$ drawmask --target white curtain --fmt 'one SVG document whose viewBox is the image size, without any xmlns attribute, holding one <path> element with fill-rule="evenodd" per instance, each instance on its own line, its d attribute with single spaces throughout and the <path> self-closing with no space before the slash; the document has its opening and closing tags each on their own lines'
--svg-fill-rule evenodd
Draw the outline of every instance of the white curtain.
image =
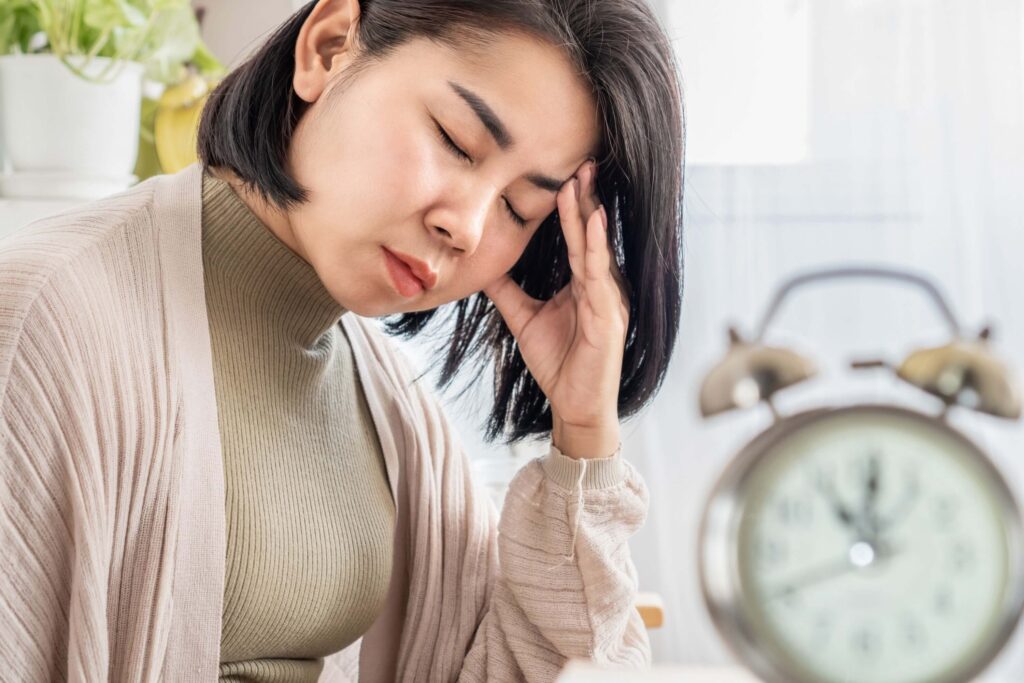
<svg viewBox="0 0 1024 683">
<path fill-rule="evenodd" d="M 657 662 L 722 663 L 731 659 L 711 625 L 700 594 L 696 570 L 697 529 L 706 494 L 733 453 L 771 420 L 763 408 L 702 421 L 695 401 L 703 375 L 726 349 L 726 324 L 750 334 L 780 281 L 803 270 L 843 264 L 874 264 L 908 269 L 927 276 L 939 286 L 967 331 L 994 324 L 993 348 L 1024 376 L 1024 120 L 1021 0 L 729 0 L 655 0 L 677 49 L 687 97 L 686 290 L 681 334 L 670 374 L 659 397 L 642 416 L 624 425 L 624 453 L 643 472 L 651 491 L 650 517 L 632 544 L 642 589 L 660 592 L 666 607 L 666 626 L 651 633 Z M 897 362 L 913 348 L 946 342 L 947 331 L 928 298 L 904 285 L 850 281 L 799 290 L 779 314 L 769 341 L 796 346 L 819 361 L 821 377 L 779 396 L 784 413 L 814 405 L 886 400 L 934 410 L 934 402 L 881 371 L 849 371 L 849 359 L 882 357 Z M 951 421 L 987 450 L 1024 501 L 1024 425 L 959 411 Z M 449 410 L 487 481 L 498 483 L 543 446 L 521 445 L 510 459 L 507 450 L 485 446 L 475 432 L 489 399 L 480 394 L 475 415 L 462 401 Z M 989 673 L 991 680 L 1024 680 L 1024 634 L 1019 631 Z"/>
</svg>

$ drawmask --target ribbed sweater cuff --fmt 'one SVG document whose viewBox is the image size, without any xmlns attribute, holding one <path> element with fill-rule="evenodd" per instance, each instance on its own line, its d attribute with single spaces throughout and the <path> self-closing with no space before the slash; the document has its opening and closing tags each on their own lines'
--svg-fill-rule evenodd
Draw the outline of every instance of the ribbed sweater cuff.
<svg viewBox="0 0 1024 683">
<path fill-rule="evenodd" d="M 621 483 L 626 475 L 622 459 L 621 444 L 612 456 L 586 459 L 585 469 L 581 487 L 585 490 L 608 488 Z M 584 466 L 583 459 L 576 459 L 565 455 L 551 442 L 549 453 L 541 458 L 541 464 L 547 476 L 560 486 L 570 491 L 576 489 Z"/>
</svg>

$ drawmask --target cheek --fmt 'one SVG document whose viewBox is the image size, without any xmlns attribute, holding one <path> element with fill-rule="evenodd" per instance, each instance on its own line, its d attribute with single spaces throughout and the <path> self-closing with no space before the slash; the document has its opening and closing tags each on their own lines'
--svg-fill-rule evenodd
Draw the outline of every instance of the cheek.
<svg viewBox="0 0 1024 683">
<path fill-rule="evenodd" d="M 502 235 L 495 233 L 490 239 L 486 238 L 482 241 L 477 251 L 473 256 L 473 262 L 470 267 L 472 272 L 471 278 L 476 288 L 482 288 L 510 270 L 518 262 L 528 242 L 526 238 L 521 239 L 515 236 Z"/>
<path fill-rule="evenodd" d="M 300 183 L 321 193 L 347 196 L 344 208 L 355 211 L 364 218 L 386 214 L 389 220 L 399 219 L 438 191 L 443 172 L 429 134 L 415 115 L 415 108 L 407 106 L 374 107 L 363 101 L 374 102 L 375 98 L 346 98 L 326 116 L 316 121 L 297 142 L 301 143 L 296 169 L 301 169 Z M 331 132 L 340 130 L 360 132 L 356 135 L 338 135 Z"/>
<path fill-rule="evenodd" d="M 382 210 L 393 210 L 405 206 L 422 192 L 425 179 L 437 175 L 432 165 L 433 161 L 424 146 L 407 126 L 395 121 L 391 126 L 378 123 L 366 130 L 366 136 L 355 136 L 359 139 L 346 153 L 351 160 L 352 173 L 342 181 L 354 188 L 364 200 Z"/>
</svg>

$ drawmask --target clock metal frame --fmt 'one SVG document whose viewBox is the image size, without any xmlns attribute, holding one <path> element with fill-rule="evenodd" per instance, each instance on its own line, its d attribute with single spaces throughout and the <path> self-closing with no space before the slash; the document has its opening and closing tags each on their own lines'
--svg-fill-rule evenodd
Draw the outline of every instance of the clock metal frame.
<svg viewBox="0 0 1024 683">
<path fill-rule="evenodd" d="M 773 645 L 758 638 L 758 626 L 747 605 L 739 565 L 739 531 L 752 475 L 775 445 L 809 424 L 839 414 L 867 413 L 893 415 L 917 421 L 959 443 L 988 482 L 990 492 L 996 497 L 1005 526 L 1008 561 L 1006 590 L 995 636 L 970 660 L 929 683 L 964 683 L 989 666 L 1012 635 L 1024 608 L 1024 546 L 1020 507 L 1005 480 L 994 464 L 974 442 L 942 419 L 900 406 L 881 403 L 864 403 L 847 406 L 816 408 L 781 418 L 746 444 L 727 466 L 708 497 L 700 525 L 698 550 L 701 591 L 713 622 L 738 657 L 767 683 L 820 683 L 821 679 L 797 664 Z"/>
</svg>

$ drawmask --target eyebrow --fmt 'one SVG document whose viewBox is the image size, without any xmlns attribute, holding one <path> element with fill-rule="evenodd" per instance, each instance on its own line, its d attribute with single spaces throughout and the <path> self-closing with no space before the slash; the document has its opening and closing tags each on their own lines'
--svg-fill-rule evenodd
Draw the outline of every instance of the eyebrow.
<svg viewBox="0 0 1024 683">
<path fill-rule="evenodd" d="M 468 104 L 499 147 L 504 151 L 516 145 L 514 140 L 504 124 L 494 111 L 480 96 L 454 81 L 449 80 L 448 84 L 457 95 Z M 562 180 L 541 174 L 531 173 L 526 176 L 527 180 L 537 187 L 556 194 L 567 180 Z"/>
</svg>

